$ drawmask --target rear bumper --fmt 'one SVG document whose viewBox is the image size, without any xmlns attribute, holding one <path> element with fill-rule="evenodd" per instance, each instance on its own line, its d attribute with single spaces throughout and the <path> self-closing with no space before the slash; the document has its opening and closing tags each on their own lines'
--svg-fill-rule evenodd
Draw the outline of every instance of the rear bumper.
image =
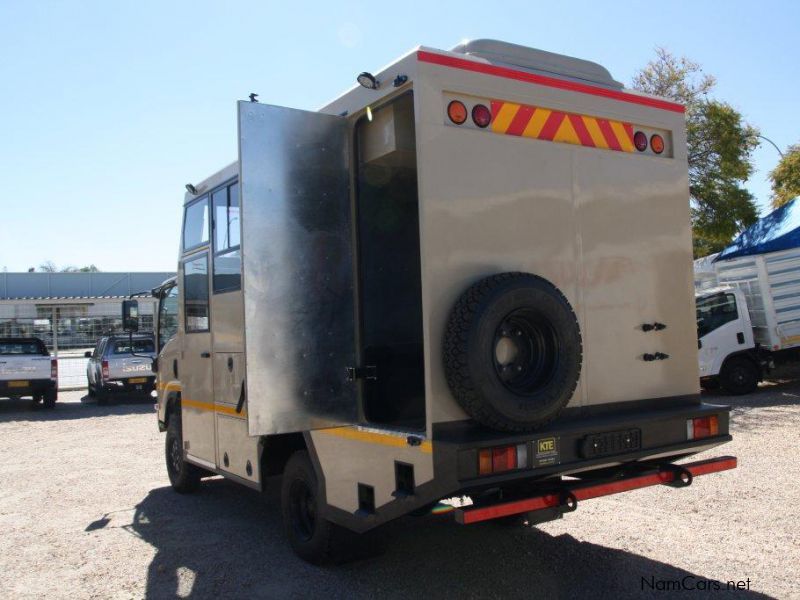
<svg viewBox="0 0 800 600">
<path fill-rule="evenodd" d="M 150 392 L 155 389 L 155 376 L 143 376 L 139 377 L 124 378 L 105 380 L 102 384 L 102 389 L 107 392 L 114 393 L 135 393 Z M 143 377 L 146 381 L 132 384 L 131 380 L 141 379 Z"/>
<path fill-rule="evenodd" d="M 12 397 L 31 396 L 37 394 L 43 393 L 56 387 L 56 382 L 48 378 L 49 379 L 27 380 L 27 385 L 21 386 L 12 386 L 10 381 L 0 381 L 0 397 Z"/>
<path fill-rule="evenodd" d="M 481 428 L 470 422 L 459 422 L 438 428 L 435 432 L 434 451 L 438 456 L 436 462 L 456 474 L 458 488 L 466 489 L 493 486 L 518 479 L 541 478 L 574 474 L 590 470 L 597 470 L 629 462 L 673 459 L 693 454 L 730 441 L 729 428 L 730 407 L 701 403 L 646 410 L 631 410 L 598 415 L 561 419 L 534 433 L 505 435 Z M 529 459 L 525 468 L 497 475 L 479 476 L 478 471 L 478 454 L 481 448 L 525 444 Z M 633 448 L 594 455 L 587 452 L 587 441 L 596 436 L 620 431 L 631 432 L 640 442 Z M 687 436 L 687 419 L 716 415 L 719 427 L 717 435 L 691 440 Z"/>
</svg>

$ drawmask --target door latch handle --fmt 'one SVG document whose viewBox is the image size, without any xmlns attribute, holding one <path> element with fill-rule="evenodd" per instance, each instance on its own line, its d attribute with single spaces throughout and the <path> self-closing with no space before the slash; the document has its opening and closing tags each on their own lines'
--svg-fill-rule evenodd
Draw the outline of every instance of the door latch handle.
<svg viewBox="0 0 800 600">
<path fill-rule="evenodd" d="M 210 358 L 211 356 L 210 352 L 202 352 L 200 356 L 203 358 Z"/>
</svg>

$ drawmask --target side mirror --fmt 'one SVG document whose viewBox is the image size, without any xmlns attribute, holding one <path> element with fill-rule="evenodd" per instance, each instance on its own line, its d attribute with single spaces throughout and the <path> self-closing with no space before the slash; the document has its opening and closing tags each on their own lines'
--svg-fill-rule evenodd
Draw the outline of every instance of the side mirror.
<svg viewBox="0 0 800 600">
<path fill-rule="evenodd" d="M 87 351 L 84 353 L 84 357 L 87 358 L 91 358 L 92 354 L 92 351 Z"/>
<path fill-rule="evenodd" d="M 139 326 L 139 321 L 138 300 L 124 300 L 122 303 L 122 322 L 124 331 L 130 333 L 138 332 Z"/>
</svg>

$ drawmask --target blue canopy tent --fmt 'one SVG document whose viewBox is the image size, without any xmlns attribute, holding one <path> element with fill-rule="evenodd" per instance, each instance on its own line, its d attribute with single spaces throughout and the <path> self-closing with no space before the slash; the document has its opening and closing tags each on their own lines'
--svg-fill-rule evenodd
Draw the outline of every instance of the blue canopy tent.
<svg viewBox="0 0 800 600">
<path fill-rule="evenodd" d="M 714 262 L 740 257 L 768 253 L 800 247 L 800 198 L 796 198 L 762 218 L 743 232 L 729 245 L 719 253 Z"/>
</svg>

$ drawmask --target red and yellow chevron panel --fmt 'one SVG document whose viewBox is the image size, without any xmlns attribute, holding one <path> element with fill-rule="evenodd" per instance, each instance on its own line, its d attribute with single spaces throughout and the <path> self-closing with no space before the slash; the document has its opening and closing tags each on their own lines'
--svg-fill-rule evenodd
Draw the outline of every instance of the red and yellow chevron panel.
<svg viewBox="0 0 800 600">
<path fill-rule="evenodd" d="M 551 109 L 491 99 L 491 109 L 492 115 L 491 130 L 496 133 L 585 146 L 624 152 L 634 152 L 633 128 L 631 123 L 584 115 L 563 112 Z"/>
</svg>

